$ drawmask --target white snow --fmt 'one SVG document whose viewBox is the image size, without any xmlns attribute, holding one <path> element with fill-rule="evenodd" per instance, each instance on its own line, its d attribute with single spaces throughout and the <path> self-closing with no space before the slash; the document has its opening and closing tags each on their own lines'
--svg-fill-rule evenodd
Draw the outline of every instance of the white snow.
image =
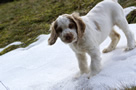
<svg viewBox="0 0 136 90">
<path fill-rule="evenodd" d="M 48 46 L 47 41 L 49 37 L 49 35 L 41 35 L 38 37 L 38 41 L 35 42 L 29 46 L 25 48 L 20 48 L 12 51 L 1 56 L 0 57 L 0 90 L 53 90 L 101 90 L 116 89 L 114 88 L 120 89 L 126 86 L 128 87 L 135 86 L 136 86 L 136 49 L 126 52 L 124 50 L 126 46 L 126 39 L 124 35 L 121 30 L 118 29 L 120 28 L 115 27 L 117 31 L 121 34 L 121 39 L 116 49 L 113 51 L 106 54 L 101 53 L 102 61 L 102 69 L 100 73 L 90 79 L 86 78 L 86 75 L 82 75 L 81 77 L 77 79 L 73 78 L 75 74 L 79 71 L 77 61 L 75 56 L 73 52 L 69 47 L 70 46 L 66 45 L 58 39 L 54 46 Z M 101 51 L 106 47 L 108 46 L 110 42 L 110 38 L 107 38 L 102 44 L 100 47 Z M 134 34 L 136 40 L 136 24 L 131 24 L 129 25 L 131 30 Z M 2 85 L 4 84 L 7 88 L 7 89 Z M 88 62 L 90 62 L 89 57 L 88 58 Z"/>
<path fill-rule="evenodd" d="M 0 48 L 0 52 L 4 50 L 4 49 L 10 47 L 8 46 L 17 45 L 23 44 L 20 42 L 14 42 L 10 44 L 3 48 Z"/>
<path fill-rule="evenodd" d="M 135 9 L 136 9 L 136 7 L 134 6 L 132 6 L 124 9 L 125 15 L 126 16 L 132 11 Z"/>
</svg>

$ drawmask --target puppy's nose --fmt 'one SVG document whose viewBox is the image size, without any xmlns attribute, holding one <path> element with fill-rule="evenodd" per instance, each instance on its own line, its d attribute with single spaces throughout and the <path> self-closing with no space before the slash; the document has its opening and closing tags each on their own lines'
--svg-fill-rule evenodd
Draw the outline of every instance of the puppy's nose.
<svg viewBox="0 0 136 90">
<path fill-rule="evenodd" d="M 66 40 L 70 40 L 71 38 L 70 34 L 69 36 L 68 34 L 66 37 Z"/>
<path fill-rule="evenodd" d="M 72 40 L 73 36 L 72 38 L 72 34 L 67 34 L 65 37 L 66 40 L 68 41 Z"/>
</svg>

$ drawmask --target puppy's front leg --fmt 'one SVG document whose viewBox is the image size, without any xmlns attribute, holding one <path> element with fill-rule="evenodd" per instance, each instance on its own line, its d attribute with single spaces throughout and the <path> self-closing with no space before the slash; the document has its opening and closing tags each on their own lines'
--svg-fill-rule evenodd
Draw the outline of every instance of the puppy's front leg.
<svg viewBox="0 0 136 90">
<path fill-rule="evenodd" d="M 88 66 L 86 57 L 85 53 L 76 53 L 76 57 L 77 57 L 80 71 L 80 74 L 87 73 L 88 73 L 89 69 L 88 71 Z"/>
<path fill-rule="evenodd" d="M 88 53 L 89 54 L 91 58 L 90 71 L 91 69 L 90 76 L 93 76 L 100 72 L 101 68 L 101 60 L 99 48 L 92 48 L 94 49 L 90 49 L 88 52 Z"/>
</svg>

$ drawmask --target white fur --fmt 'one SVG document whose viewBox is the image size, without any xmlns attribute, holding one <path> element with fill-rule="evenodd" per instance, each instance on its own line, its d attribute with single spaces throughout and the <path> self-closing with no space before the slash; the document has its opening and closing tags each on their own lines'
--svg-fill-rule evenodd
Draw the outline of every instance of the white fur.
<svg viewBox="0 0 136 90">
<path fill-rule="evenodd" d="M 68 19 L 64 16 L 63 15 L 59 17 L 56 21 L 59 23 L 57 24 L 62 26 L 64 32 L 61 33 L 59 37 L 65 42 L 65 40 L 63 40 L 63 35 L 66 33 L 72 32 L 75 38 L 73 42 L 69 43 L 70 46 L 75 53 L 77 57 L 81 74 L 90 72 L 91 77 L 101 71 L 101 64 L 100 62 L 101 60 L 99 46 L 109 35 L 111 37 L 112 41 L 108 48 L 105 49 L 104 52 L 108 52 L 114 50 L 120 38 L 119 34 L 117 33 L 113 30 L 113 26 L 117 25 L 118 27 L 122 29 L 122 30 L 125 34 L 127 39 L 127 49 L 125 50 L 130 50 L 134 48 L 135 46 L 135 42 L 134 37 L 130 30 L 129 29 L 127 21 L 124 15 L 123 9 L 122 8 L 117 2 L 117 0 L 106 0 L 99 3 L 86 15 L 81 17 L 81 18 L 85 24 L 86 27 L 83 35 L 82 38 L 79 39 L 77 38 L 78 34 L 77 34 L 75 29 L 73 30 L 72 30 L 66 27 L 69 23 L 69 19 Z M 86 58 L 86 53 L 89 54 L 91 59 L 90 69 L 89 71 L 88 66 Z"/>
</svg>

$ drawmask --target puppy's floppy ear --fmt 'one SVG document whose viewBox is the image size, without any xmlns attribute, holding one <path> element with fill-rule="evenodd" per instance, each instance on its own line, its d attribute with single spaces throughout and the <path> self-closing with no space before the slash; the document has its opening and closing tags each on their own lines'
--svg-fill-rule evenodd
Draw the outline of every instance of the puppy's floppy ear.
<svg viewBox="0 0 136 90">
<path fill-rule="evenodd" d="M 56 41 L 58 37 L 58 36 L 55 29 L 56 29 L 57 25 L 56 21 L 55 21 L 51 24 L 50 28 L 51 34 L 48 40 L 48 43 L 49 45 L 53 45 Z"/>
<path fill-rule="evenodd" d="M 72 12 L 72 17 L 75 22 L 77 26 L 78 39 L 79 38 L 81 38 L 82 37 L 85 30 L 86 26 L 82 19 L 80 18 L 79 13 L 74 12 L 73 14 Z"/>
</svg>

